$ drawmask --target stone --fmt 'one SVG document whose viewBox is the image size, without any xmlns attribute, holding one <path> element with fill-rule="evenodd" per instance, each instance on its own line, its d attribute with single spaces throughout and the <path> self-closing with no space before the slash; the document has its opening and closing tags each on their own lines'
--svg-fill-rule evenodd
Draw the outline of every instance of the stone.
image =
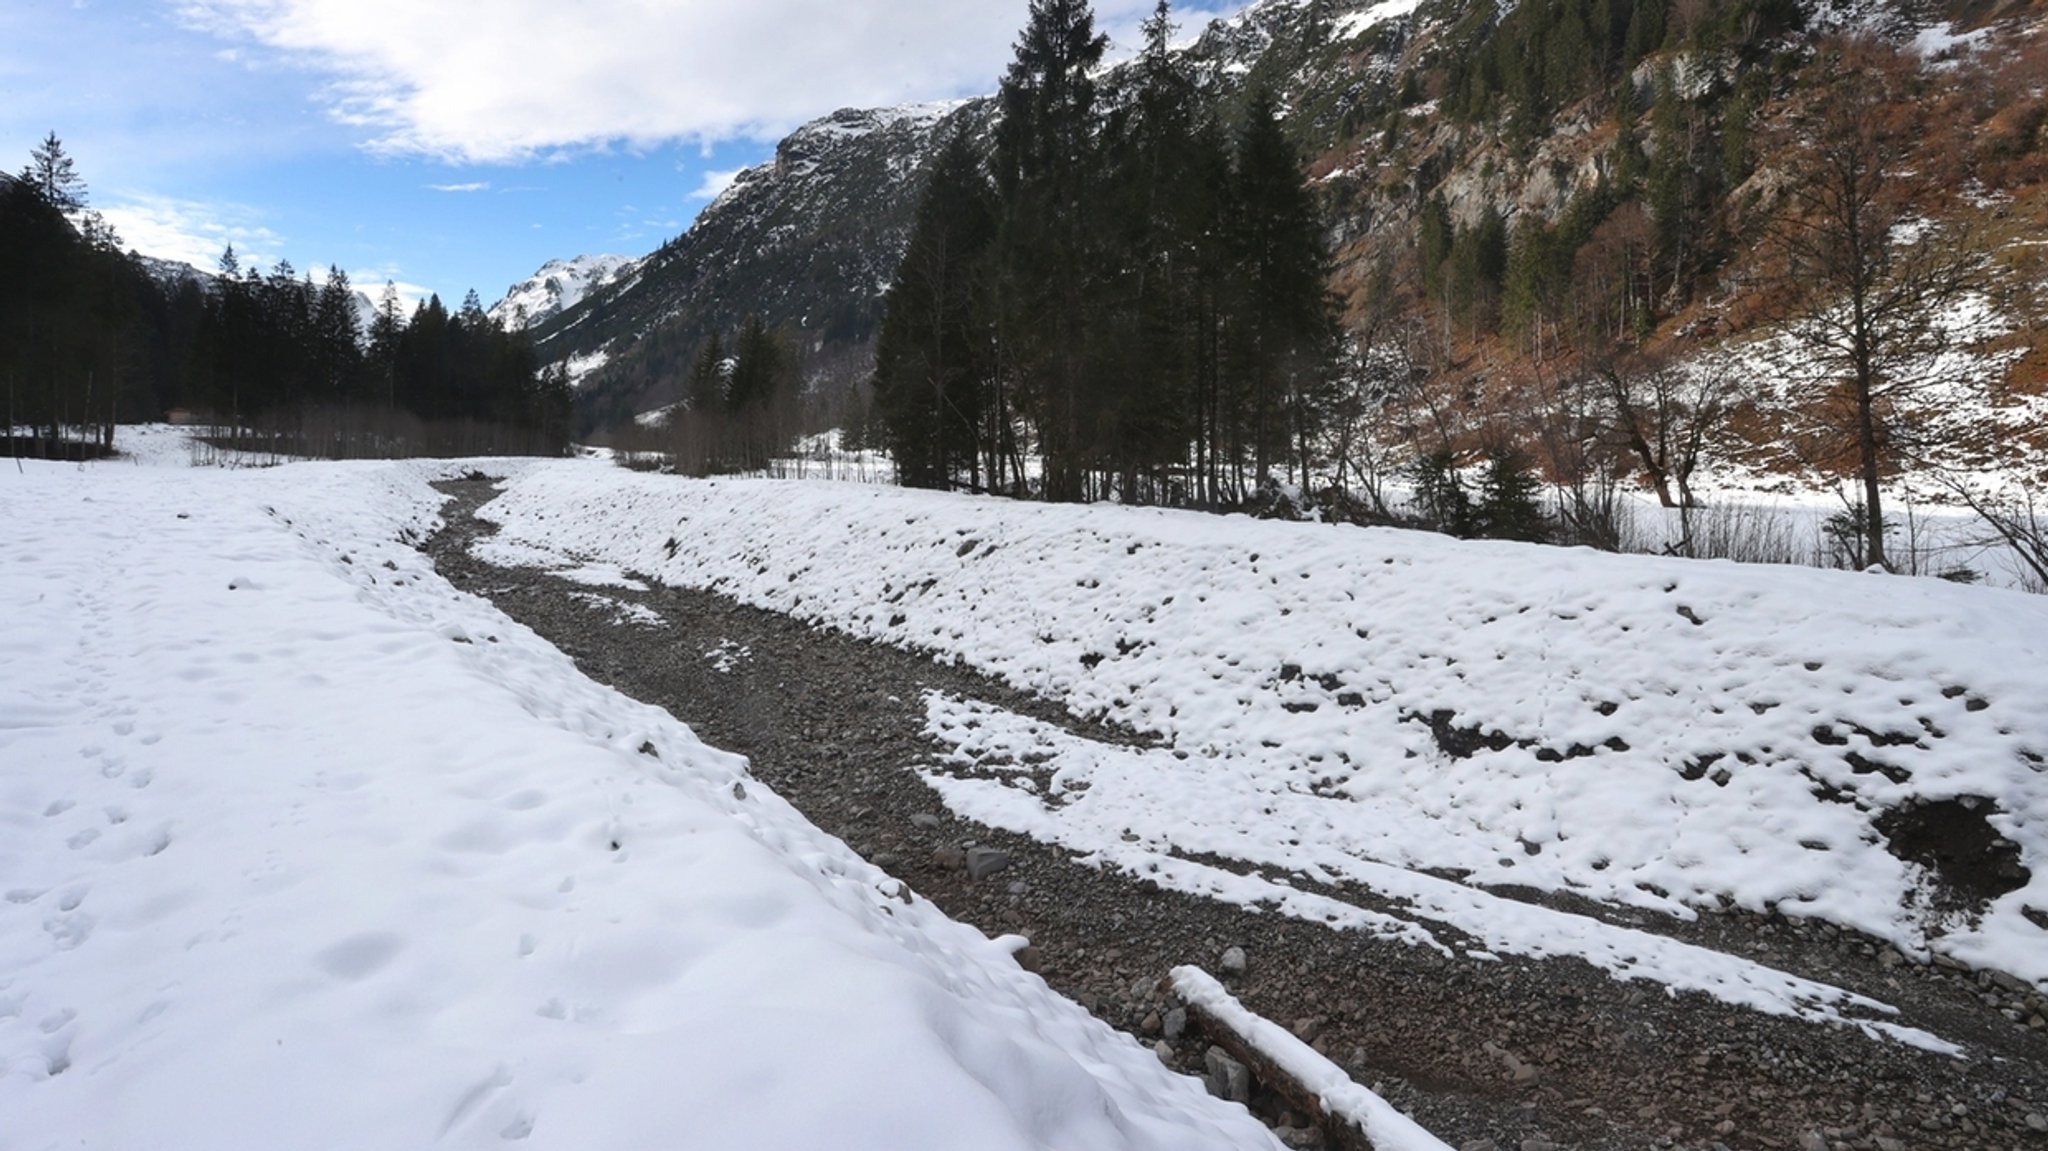
<svg viewBox="0 0 2048 1151">
<path fill-rule="evenodd" d="M 987 878 L 1009 867 L 1011 863 L 1011 856 L 1001 849 L 985 847 L 976 847 L 968 850 L 965 855 L 965 866 L 970 879 L 977 881 Z"/>
<path fill-rule="evenodd" d="M 1226 1100 L 1248 1104 L 1250 1100 L 1250 1075 L 1248 1069 L 1218 1046 L 1211 1046 L 1206 1051 L 1204 1060 L 1210 1093 Z"/>
<path fill-rule="evenodd" d="M 1519 1144 L 1519 1151 L 1558 1151 L 1557 1145 L 1545 1138 L 1538 1136 L 1532 1136 L 1521 1140 Z"/>
<path fill-rule="evenodd" d="M 1162 1032 L 1167 1039 L 1177 1040 L 1184 1034 L 1187 1028 L 1188 1015 L 1185 1007 L 1175 1007 L 1166 1013 L 1162 1022 Z"/>
<path fill-rule="evenodd" d="M 1798 1142 L 1799 1151 L 1829 1151 L 1827 1139 L 1819 1131 L 1809 1130 L 1800 1135 Z"/>
<path fill-rule="evenodd" d="M 1275 1128 L 1274 1133 L 1284 1145 L 1290 1148 L 1312 1148 L 1320 1146 L 1322 1142 L 1322 1133 L 1318 1128 L 1311 1126 L 1295 1126 L 1289 1125 Z"/>
<path fill-rule="evenodd" d="M 913 826 L 925 830 L 937 830 L 941 825 L 941 818 L 935 814 L 927 812 L 920 812 L 911 815 L 908 820 Z"/>
<path fill-rule="evenodd" d="M 1305 1017 L 1295 1021 L 1292 1031 L 1296 1038 L 1308 1043 L 1312 1043 L 1320 1036 L 1323 1026 L 1321 1020 L 1313 1017 Z"/>
<path fill-rule="evenodd" d="M 1460 1145 L 1459 1151 L 1498 1151 L 1497 1145 L 1492 1138 L 1482 1137 Z"/>
<path fill-rule="evenodd" d="M 1241 976 L 1246 972 L 1248 961 L 1245 950 L 1239 946 L 1231 946 L 1222 953 L 1219 963 L 1220 970 L 1223 975 L 1229 977 Z"/>
<path fill-rule="evenodd" d="M 900 856 L 893 852 L 881 852 L 872 856 L 871 861 L 873 865 L 885 871 L 893 870 L 901 864 L 902 860 Z"/>
<path fill-rule="evenodd" d="M 2028 1128 L 2036 1132 L 2048 1132 L 2048 1117 L 2040 1113 L 2031 1113 L 2026 1116 L 2025 1122 Z"/>
<path fill-rule="evenodd" d="M 1140 1023 L 1140 1030 L 1145 1034 L 1150 1035 L 1159 1034 L 1164 1024 L 1159 1013 L 1155 1010 L 1148 1013 Z"/>
<path fill-rule="evenodd" d="M 1020 968 L 1028 972 L 1037 973 L 1042 968 L 1043 955 L 1040 949 L 1034 945 L 1027 945 L 1014 953 L 1013 958 Z"/>
<path fill-rule="evenodd" d="M 932 857 L 934 864 L 944 869 L 957 871 L 966 869 L 967 859 L 965 851 L 956 845 L 945 845 L 935 850 Z"/>
<path fill-rule="evenodd" d="M 1164 1063 L 1171 1065 L 1175 1057 L 1175 1051 L 1170 1044 L 1162 1040 L 1154 1044 L 1152 1049 L 1156 1056 Z"/>
</svg>

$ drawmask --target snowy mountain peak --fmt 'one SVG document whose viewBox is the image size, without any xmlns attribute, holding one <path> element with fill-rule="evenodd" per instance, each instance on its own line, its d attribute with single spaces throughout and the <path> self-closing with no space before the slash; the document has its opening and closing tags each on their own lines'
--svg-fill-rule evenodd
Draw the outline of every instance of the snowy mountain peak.
<svg viewBox="0 0 2048 1151">
<path fill-rule="evenodd" d="M 510 287 L 503 298 L 487 310 L 490 317 L 504 327 L 531 327 L 574 305 L 592 290 L 615 281 L 637 262 L 631 258 L 614 255 L 580 255 L 572 259 L 549 261 L 531 277 Z"/>
</svg>

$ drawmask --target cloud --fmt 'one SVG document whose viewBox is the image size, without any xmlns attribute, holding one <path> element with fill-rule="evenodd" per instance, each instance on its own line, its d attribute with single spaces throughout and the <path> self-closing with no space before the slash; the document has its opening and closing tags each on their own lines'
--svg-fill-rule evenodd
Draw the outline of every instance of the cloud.
<svg viewBox="0 0 2048 1151">
<path fill-rule="evenodd" d="M 394 264 L 380 267 L 352 270 L 347 273 L 352 287 L 369 298 L 374 303 L 381 303 L 385 286 L 388 282 L 395 290 L 404 316 L 409 319 L 413 310 L 435 293 L 427 287 L 409 282 L 402 278 L 402 273 Z"/>
<path fill-rule="evenodd" d="M 124 246 L 156 258 L 179 261 L 211 273 L 224 249 L 232 244 L 243 267 L 270 268 L 284 250 L 285 239 L 261 223 L 256 210 L 235 204 L 208 203 L 157 196 L 115 197 L 99 209 L 118 233 Z"/>
<path fill-rule="evenodd" d="M 744 169 L 735 169 L 703 172 L 699 186 L 690 194 L 690 199 L 705 201 L 714 200 L 730 187 Z"/>
<path fill-rule="evenodd" d="M 486 191 L 492 187 L 489 181 L 443 184 L 430 184 L 425 186 L 429 190 L 446 193 L 472 193 Z"/>
<path fill-rule="evenodd" d="M 178 11 L 187 23 L 235 41 L 265 46 L 327 77 L 324 97 L 334 117 L 368 131 L 372 149 L 471 162 L 517 161 L 603 147 L 651 147 L 665 142 L 774 138 L 797 123 L 843 106 L 873 106 L 993 90 L 1026 14 L 1019 0 L 581 0 L 505 0 L 429 3 L 418 0 L 188 0 Z M 1096 5 L 1102 26 L 1121 30 L 1151 8 L 1151 0 L 1113 0 Z"/>
</svg>

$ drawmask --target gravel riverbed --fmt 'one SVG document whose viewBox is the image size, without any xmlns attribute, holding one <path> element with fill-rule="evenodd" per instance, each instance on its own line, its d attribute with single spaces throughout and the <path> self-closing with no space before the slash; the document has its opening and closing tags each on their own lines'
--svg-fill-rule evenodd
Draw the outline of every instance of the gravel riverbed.
<svg viewBox="0 0 2048 1151">
<path fill-rule="evenodd" d="M 1226 951 L 1242 950 L 1242 970 L 1225 976 L 1250 1009 L 1283 1023 L 1460 1151 L 1635 1148 L 1954 1149 L 2048 1148 L 2048 1001 L 2017 980 L 1905 961 L 1887 945 L 1824 925 L 1737 914 L 1639 925 L 1855 991 L 1900 1008 L 1900 1021 L 1967 1047 L 1961 1060 L 1841 1028 L 1777 1018 L 1644 982 L 1621 982 L 1581 961 L 1459 957 L 1161 889 L 1144 879 L 1086 865 L 1064 850 L 955 818 L 918 774 L 941 750 L 923 732 L 928 690 L 984 701 L 1109 740 L 1144 743 L 1143 736 L 1082 723 L 1058 705 L 913 651 L 857 640 L 691 588 L 591 589 L 541 571 L 490 566 L 469 555 L 468 542 L 492 529 L 473 515 L 493 491 L 487 480 L 446 483 L 448 527 L 426 546 L 442 575 L 557 644 L 592 678 L 673 712 L 708 743 L 747 756 L 754 776 L 954 918 L 1033 941 L 1021 958 L 1056 988 L 1192 1074 L 1203 1074 L 1209 1042 L 1187 1030 L 1160 985 L 1170 967 L 1191 962 L 1224 976 Z M 1319 1134 L 1268 1091 L 1254 1090 L 1251 1105 L 1293 1145 L 1318 1146 Z M 1360 906 L 1385 906 L 1366 891 L 1339 893 Z M 1607 908 L 1567 909 L 1616 919 Z"/>
</svg>

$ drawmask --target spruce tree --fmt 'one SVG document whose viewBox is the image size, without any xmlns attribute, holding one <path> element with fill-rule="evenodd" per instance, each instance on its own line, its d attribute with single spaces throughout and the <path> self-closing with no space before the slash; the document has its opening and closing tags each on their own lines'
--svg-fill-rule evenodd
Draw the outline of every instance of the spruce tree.
<svg viewBox="0 0 2048 1151">
<path fill-rule="evenodd" d="M 1261 85 L 1251 93 L 1237 151 L 1235 233 L 1241 281 L 1241 310 L 1236 374 L 1247 395 L 1246 412 L 1249 423 L 1243 442 L 1255 481 L 1264 481 L 1272 467 L 1283 465 L 1307 480 L 1314 438 L 1319 434 L 1332 402 L 1335 323 L 1327 283 L 1329 266 L 1318 205 L 1303 176 L 1299 154 L 1286 135 L 1271 91 Z"/>
<path fill-rule="evenodd" d="M 32 150 L 30 162 L 22 171 L 20 179 L 36 192 L 47 204 L 61 212 L 69 213 L 83 210 L 86 205 L 86 188 L 83 180 L 77 173 L 73 159 L 66 153 L 57 134 L 53 130 Z"/>
<path fill-rule="evenodd" d="M 1028 20 L 1000 89 L 994 172 L 1001 207 L 995 283 L 1002 335 L 1000 372 L 1014 379 L 1019 401 L 1029 410 L 1039 436 L 1046 498 L 1079 501 L 1087 496 L 1087 450 L 1082 413 L 1090 386 L 1091 276 L 1099 266 L 1096 249 L 1096 86 L 1092 74 L 1108 45 L 1086 0 L 1032 0 Z"/>
<path fill-rule="evenodd" d="M 1010 416 L 997 408 L 993 397 L 994 337 L 985 285 L 988 254 L 997 230 L 993 195 L 974 144 L 963 130 L 950 138 L 937 160 L 919 206 L 909 243 L 889 291 L 873 379 L 874 408 L 903 484 L 920 487 L 945 487 L 962 480 L 979 489 L 986 474 L 995 484 L 1004 469 L 996 431 Z"/>
</svg>

